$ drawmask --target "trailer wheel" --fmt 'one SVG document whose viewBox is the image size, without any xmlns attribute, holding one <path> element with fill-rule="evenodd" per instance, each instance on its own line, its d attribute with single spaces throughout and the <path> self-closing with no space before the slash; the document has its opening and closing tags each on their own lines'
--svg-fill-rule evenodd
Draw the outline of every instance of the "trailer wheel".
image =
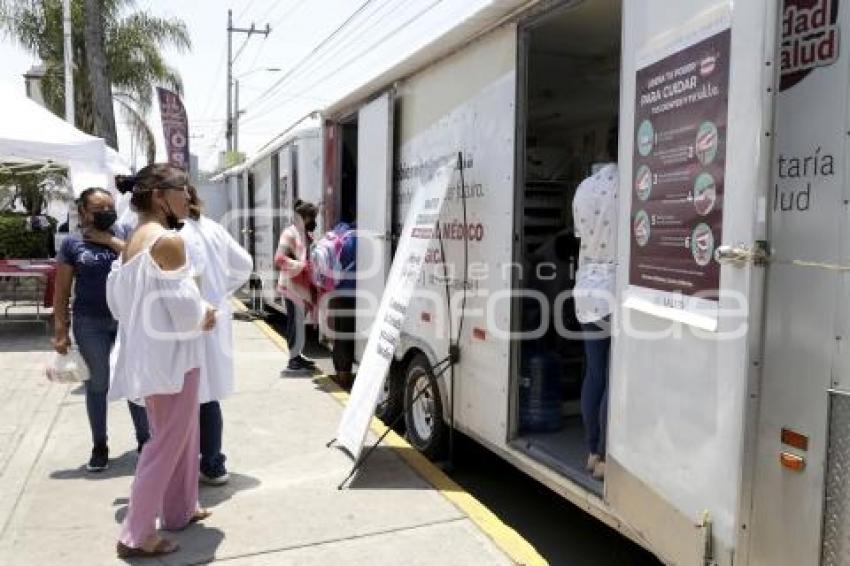
<svg viewBox="0 0 850 566">
<path fill-rule="evenodd" d="M 403 396 L 402 375 L 399 375 L 401 370 L 394 361 L 391 366 L 379 397 L 375 415 L 389 427 L 399 416 L 403 410 Z"/>
<path fill-rule="evenodd" d="M 433 375 L 429 361 L 424 354 L 417 354 L 408 364 L 405 374 L 404 403 L 404 414 L 408 440 L 413 447 L 430 459 L 438 459 L 442 452 L 446 426 L 443 416 L 443 409 L 437 380 Z"/>
</svg>

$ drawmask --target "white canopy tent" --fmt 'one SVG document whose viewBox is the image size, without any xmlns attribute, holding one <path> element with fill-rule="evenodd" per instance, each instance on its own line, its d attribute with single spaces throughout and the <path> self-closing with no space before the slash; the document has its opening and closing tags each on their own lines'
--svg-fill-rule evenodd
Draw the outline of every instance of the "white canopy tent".
<svg viewBox="0 0 850 566">
<path fill-rule="evenodd" d="M 129 172 L 129 168 L 123 158 L 105 144 L 104 140 L 84 133 L 25 96 L 0 86 L 0 164 L 13 168 L 17 165 L 39 163 L 46 165 L 56 165 L 68 169 L 72 189 L 75 197 L 88 187 L 95 186 L 114 189 L 114 175 Z"/>
</svg>

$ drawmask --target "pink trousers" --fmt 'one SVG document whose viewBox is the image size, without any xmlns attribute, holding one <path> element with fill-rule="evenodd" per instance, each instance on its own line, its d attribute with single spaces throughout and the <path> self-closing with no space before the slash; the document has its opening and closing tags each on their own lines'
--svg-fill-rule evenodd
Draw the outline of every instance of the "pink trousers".
<svg viewBox="0 0 850 566">
<path fill-rule="evenodd" d="M 156 518 L 160 517 L 160 526 L 167 530 L 178 530 L 186 527 L 198 508 L 199 446 L 199 406 L 198 401 L 199 369 L 193 369 L 186 373 L 182 392 L 169 395 L 155 395 L 144 398 L 151 431 L 151 439 L 145 444 L 138 461 L 129 501 L 128 511 L 121 528 L 120 541 L 127 546 L 138 548 L 156 532 Z"/>
</svg>

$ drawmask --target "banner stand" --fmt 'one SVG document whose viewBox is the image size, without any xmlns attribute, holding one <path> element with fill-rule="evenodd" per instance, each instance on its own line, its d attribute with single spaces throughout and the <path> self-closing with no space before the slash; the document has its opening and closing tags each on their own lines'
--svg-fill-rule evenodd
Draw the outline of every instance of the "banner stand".
<svg viewBox="0 0 850 566">
<path fill-rule="evenodd" d="M 449 454 L 448 461 L 450 467 L 454 463 L 454 428 L 455 424 L 454 407 L 454 392 L 455 374 L 454 369 L 460 359 L 460 340 L 462 332 L 467 294 L 468 280 L 468 235 L 464 233 L 464 263 L 463 300 L 460 310 L 460 317 L 456 338 L 452 339 L 453 330 L 451 323 L 451 293 L 447 277 L 446 282 L 446 298 L 449 315 L 449 352 L 447 356 L 432 366 L 431 371 L 436 382 L 449 371 L 451 376 L 450 391 L 450 421 L 448 445 Z M 357 458 L 351 471 L 338 486 L 338 490 L 342 490 L 345 486 L 363 466 L 369 457 L 404 416 L 403 410 L 387 428 L 369 449 Z M 467 225 L 467 210 L 463 153 L 457 152 L 457 166 L 460 176 L 460 191 L 463 209 L 463 223 Z M 446 255 L 438 219 L 436 232 L 440 245 L 444 269 Z M 415 403 L 429 388 L 424 388 L 413 397 L 411 403 Z M 336 437 L 325 445 L 328 449 L 338 441 Z M 435 394 L 440 395 L 439 389 Z"/>
<path fill-rule="evenodd" d="M 403 410 L 387 427 L 375 443 L 368 448 L 357 460 L 349 473 L 337 487 L 338 490 L 342 490 L 347 484 L 363 466 L 370 456 L 379 446 L 404 416 Z M 458 363 L 459 357 L 457 349 L 450 355 L 435 364 L 431 369 L 434 374 L 435 379 L 439 379 L 451 368 Z M 428 391 L 428 388 L 424 388 L 412 399 L 411 403 L 415 403 L 424 393 Z M 327 449 L 332 447 L 337 439 L 335 438 L 326 444 Z M 454 424 L 454 419 L 452 414 L 452 429 Z"/>
</svg>

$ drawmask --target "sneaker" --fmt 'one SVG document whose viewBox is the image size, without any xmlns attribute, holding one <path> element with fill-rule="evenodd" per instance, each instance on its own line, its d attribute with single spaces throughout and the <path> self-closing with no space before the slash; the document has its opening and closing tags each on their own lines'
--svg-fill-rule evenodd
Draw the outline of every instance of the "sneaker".
<svg viewBox="0 0 850 566">
<path fill-rule="evenodd" d="M 282 370 L 279 376 L 283 378 L 294 377 L 310 377 L 315 375 L 315 369 L 307 367 L 295 368 L 289 367 Z"/>
<path fill-rule="evenodd" d="M 316 367 L 316 362 L 313 360 L 303 355 L 299 355 L 290 359 L 289 363 L 291 367 L 294 363 L 297 367 L 292 367 L 289 369 L 299 369 L 308 368 L 312 369 Z"/>
<path fill-rule="evenodd" d="M 199 473 L 199 481 L 205 485 L 214 486 L 221 486 L 225 484 L 229 481 L 229 475 L 226 471 L 221 474 L 213 476 L 209 476 L 202 472 Z"/>
<path fill-rule="evenodd" d="M 288 363 L 285 372 L 291 372 L 306 371 L 311 372 L 315 369 L 315 365 L 311 365 L 307 362 L 301 356 L 297 356 L 290 359 Z"/>
<path fill-rule="evenodd" d="M 108 467 L 108 447 L 105 445 L 97 445 L 93 447 L 90 459 L 86 467 L 89 472 L 100 472 L 106 470 Z"/>
</svg>

